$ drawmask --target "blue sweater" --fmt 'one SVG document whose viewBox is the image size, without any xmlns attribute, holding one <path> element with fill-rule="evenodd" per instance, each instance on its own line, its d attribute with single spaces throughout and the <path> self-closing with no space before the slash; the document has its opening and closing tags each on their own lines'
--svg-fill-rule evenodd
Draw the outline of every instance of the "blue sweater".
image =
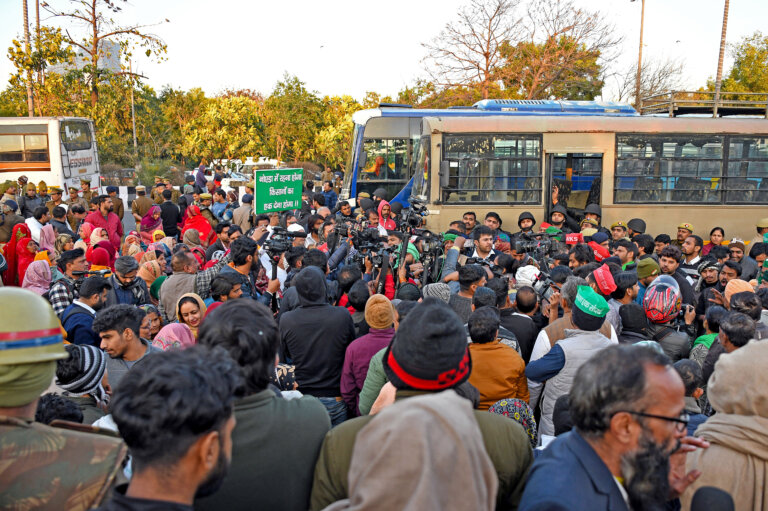
<svg viewBox="0 0 768 511">
<path fill-rule="evenodd" d="M 73 344 L 85 344 L 99 347 L 101 342 L 100 337 L 92 328 L 94 317 L 88 310 L 78 305 L 73 303 L 66 308 L 61 318 L 66 319 L 63 323 L 63 327 L 67 333 L 67 340 Z"/>
</svg>

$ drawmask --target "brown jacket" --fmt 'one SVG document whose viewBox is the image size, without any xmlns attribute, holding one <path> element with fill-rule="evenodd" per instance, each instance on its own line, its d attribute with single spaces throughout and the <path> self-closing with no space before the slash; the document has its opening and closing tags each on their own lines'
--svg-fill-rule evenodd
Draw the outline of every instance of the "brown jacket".
<svg viewBox="0 0 768 511">
<path fill-rule="evenodd" d="M 469 347 L 472 363 L 472 370 L 469 381 L 480 392 L 480 410 L 486 410 L 500 399 L 516 398 L 529 402 L 529 394 L 524 362 L 520 355 L 512 348 L 496 340 L 492 342 L 482 344 L 471 343 Z"/>
<path fill-rule="evenodd" d="M 131 210 L 133 215 L 134 214 L 138 215 L 143 218 L 154 204 L 150 198 L 145 195 L 141 196 L 137 196 L 132 202 Z"/>
<path fill-rule="evenodd" d="M 124 212 L 125 212 L 123 200 L 116 196 L 112 198 L 114 208 L 113 211 L 122 221 L 124 217 Z"/>
</svg>

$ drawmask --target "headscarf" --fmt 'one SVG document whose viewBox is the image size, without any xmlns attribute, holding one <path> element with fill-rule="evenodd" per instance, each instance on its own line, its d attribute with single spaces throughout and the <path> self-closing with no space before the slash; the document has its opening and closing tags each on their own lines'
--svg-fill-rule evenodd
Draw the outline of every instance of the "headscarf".
<svg viewBox="0 0 768 511">
<path fill-rule="evenodd" d="M 121 256 L 134 256 L 140 252 L 141 252 L 141 247 L 139 238 L 133 234 L 128 234 L 125 239 L 121 249 Z"/>
<path fill-rule="evenodd" d="M 162 238 L 158 243 L 166 247 L 167 247 L 168 251 L 165 251 L 170 253 L 173 249 L 176 244 L 176 240 L 174 238 L 165 236 L 167 237 Z"/>
<path fill-rule="evenodd" d="M 88 256 L 88 252 L 90 248 L 87 242 L 82 239 L 78 239 L 74 244 L 73 248 L 75 249 L 79 249 L 83 250 L 86 254 L 86 259 Z"/>
<path fill-rule="evenodd" d="M 197 231 L 201 240 L 206 243 L 210 242 L 213 234 L 213 230 L 209 222 L 202 216 L 198 206 L 193 205 L 187 208 L 188 217 L 184 223 L 182 231 L 183 236 L 188 230 L 193 229 Z"/>
<path fill-rule="evenodd" d="M 30 238 L 23 238 L 17 242 L 16 247 L 17 275 L 18 279 L 17 281 L 19 285 L 23 284 L 24 277 L 29 266 L 34 260 L 36 255 L 36 250 L 34 253 L 30 253 L 28 249 L 30 245 L 35 244 L 34 240 Z"/>
<path fill-rule="evenodd" d="M 205 315 L 207 308 L 204 302 L 200 296 L 195 293 L 186 293 L 179 298 L 176 305 L 176 316 L 179 322 L 188 326 L 195 338 L 197 337 L 198 330 L 201 323 Z M 180 310 L 181 306 L 181 301 L 186 297 L 191 297 L 197 302 L 200 312 L 200 322 L 197 327 L 193 327 L 185 323 Z"/>
<path fill-rule="evenodd" d="M 152 241 L 155 242 L 159 242 L 164 239 L 166 238 L 166 236 L 164 232 L 160 229 L 157 229 L 152 232 Z"/>
<path fill-rule="evenodd" d="M 64 250 L 64 246 L 68 243 L 72 241 L 72 236 L 68 234 L 59 234 L 56 238 L 54 244 L 54 252 L 57 257 L 58 258 Z"/>
<path fill-rule="evenodd" d="M 30 290 L 41 296 L 48 292 L 50 288 L 52 277 L 50 266 L 47 261 L 40 260 L 38 261 L 34 261 L 28 266 L 23 280 L 22 287 Z"/>
<path fill-rule="evenodd" d="M 3 275 L 3 280 L 6 285 L 17 285 L 18 275 L 17 271 L 18 267 L 16 249 L 16 244 L 21 240 L 25 238 L 31 239 L 31 231 L 26 223 L 20 223 L 13 227 L 12 231 L 12 235 L 5 248 L 5 256 L 7 268 Z"/>
<path fill-rule="evenodd" d="M 155 280 L 150 287 L 150 297 L 156 300 L 159 300 L 159 295 L 160 289 L 163 283 L 168 277 L 164 275 L 162 275 Z"/>
<path fill-rule="evenodd" d="M 87 246 L 90 246 L 91 241 L 91 237 L 94 230 L 94 226 L 88 222 L 84 222 L 79 226 L 79 231 L 80 239 L 84 241 Z"/>
<path fill-rule="evenodd" d="M 483 438 L 469 400 L 460 397 L 451 389 L 440 393 L 405 399 L 385 408 L 358 433 L 350 463 L 348 499 L 339 501 L 326 508 L 326 511 L 377 509 L 417 509 L 421 510 L 454 509 L 495 510 L 498 478 L 495 468 L 483 444 Z"/>
<path fill-rule="evenodd" d="M 101 241 L 96 244 L 96 247 L 105 249 L 109 256 L 109 266 L 113 268 L 117 255 L 117 253 L 113 245 L 108 241 Z"/>
<path fill-rule="evenodd" d="M 154 204 L 142 218 L 140 224 L 140 228 L 142 232 L 147 233 L 151 233 L 157 229 L 162 227 L 162 218 L 154 219 L 153 214 L 161 212 L 161 208 Z"/>
<path fill-rule="evenodd" d="M 139 262 L 141 266 L 142 265 L 148 262 L 153 261 L 157 261 L 157 256 L 154 250 L 150 249 L 148 249 L 143 255 Z"/>
<path fill-rule="evenodd" d="M 35 254 L 34 261 L 44 261 L 51 265 L 51 260 L 49 252 L 46 250 L 41 250 L 43 251 L 39 251 Z"/>
<path fill-rule="evenodd" d="M 200 238 L 200 234 L 197 230 L 193 229 L 189 229 L 184 233 L 183 238 L 183 243 L 189 246 L 190 248 L 202 246 L 201 240 Z"/>
<path fill-rule="evenodd" d="M 162 275 L 162 271 L 159 263 L 155 260 L 151 261 L 148 261 L 142 264 L 139 268 L 137 275 L 144 280 L 148 289 L 153 284 L 156 279 Z"/>
<path fill-rule="evenodd" d="M 165 326 L 160 330 L 152 341 L 153 345 L 165 351 L 174 348 L 185 349 L 196 344 L 195 338 L 189 326 L 183 323 L 172 323 Z"/>
<path fill-rule="evenodd" d="M 55 246 L 56 234 L 54 229 L 51 224 L 47 224 L 42 227 L 40 232 L 39 245 L 42 250 L 46 250 L 52 253 L 55 251 Z"/>
<path fill-rule="evenodd" d="M 532 446 L 535 450 L 537 443 L 537 424 L 530 406 L 525 401 L 515 398 L 499 400 L 489 408 L 489 412 L 505 416 L 518 422 L 523 428 L 528 436 Z"/>
<path fill-rule="evenodd" d="M 92 252 L 91 260 L 93 270 L 99 270 L 108 268 L 110 265 L 110 258 L 108 252 L 104 248 L 100 247 L 96 247 Z"/>
<path fill-rule="evenodd" d="M 92 231 L 90 235 L 90 246 L 92 247 L 96 245 L 102 241 L 108 240 L 108 234 L 105 228 L 95 227 Z"/>
</svg>

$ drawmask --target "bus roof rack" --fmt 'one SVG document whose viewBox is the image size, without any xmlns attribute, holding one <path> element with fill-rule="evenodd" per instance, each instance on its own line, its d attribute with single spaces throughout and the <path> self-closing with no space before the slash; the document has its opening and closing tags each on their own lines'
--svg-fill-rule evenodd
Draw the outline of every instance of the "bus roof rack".
<svg viewBox="0 0 768 511">
<path fill-rule="evenodd" d="M 562 113 L 591 115 L 600 114 L 627 115 L 637 115 L 636 111 L 631 105 L 623 103 L 606 101 L 582 101 L 560 100 L 528 100 L 506 99 L 486 99 L 478 102 L 473 105 L 476 109 L 487 111 L 510 112 Z"/>
<path fill-rule="evenodd" d="M 733 116 L 756 116 L 768 118 L 768 92 L 757 93 L 737 92 L 720 92 L 720 97 L 715 106 L 715 91 L 669 91 L 641 98 L 640 111 L 641 115 L 656 115 L 663 114 L 672 117 L 683 115 L 706 115 L 714 117 Z"/>
<path fill-rule="evenodd" d="M 413 105 L 406 104 L 390 103 L 379 103 L 379 108 L 407 108 L 411 109 L 414 108 Z"/>
</svg>

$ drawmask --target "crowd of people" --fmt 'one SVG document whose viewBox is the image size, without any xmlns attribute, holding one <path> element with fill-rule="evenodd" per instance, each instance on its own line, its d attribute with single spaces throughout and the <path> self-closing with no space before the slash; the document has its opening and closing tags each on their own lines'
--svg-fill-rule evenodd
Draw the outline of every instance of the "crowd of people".
<svg viewBox="0 0 768 511">
<path fill-rule="evenodd" d="M 139 185 L 136 198 L 126 207 L 111 186 L 99 195 L 85 182 L 62 201 L 63 189 L 19 181 L 2 185 L 0 323 L 0 509 L 160 509 L 546 509 L 623 510 L 690 509 L 695 498 L 731 498 L 737 509 L 761 509 L 768 500 L 764 477 L 768 463 L 768 387 L 762 362 L 768 360 L 768 218 L 756 220 L 755 239 L 727 239 L 723 228 L 713 227 L 706 242 L 692 223 L 681 223 L 674 234 L 659 233 L 639 217 L 603 226 L 599 205 L 587 205 L 582 218 L 558 204 L 544 223 L 527 212 L 518 215 L 517 229 L 505 230 L 501 214 L 467 212 L 444 233 L 426 234 L 381 188 L 350 201 L 338 200 L 333 181 L 306 184 L 301 209 L 255 215 L 253 182 L 242 196 L 192 174 L 178 190 L 161 177 L 150 191 Z M 136 220 L 136 231 L 122 231 L 126 213 Z"/>
</svg>

